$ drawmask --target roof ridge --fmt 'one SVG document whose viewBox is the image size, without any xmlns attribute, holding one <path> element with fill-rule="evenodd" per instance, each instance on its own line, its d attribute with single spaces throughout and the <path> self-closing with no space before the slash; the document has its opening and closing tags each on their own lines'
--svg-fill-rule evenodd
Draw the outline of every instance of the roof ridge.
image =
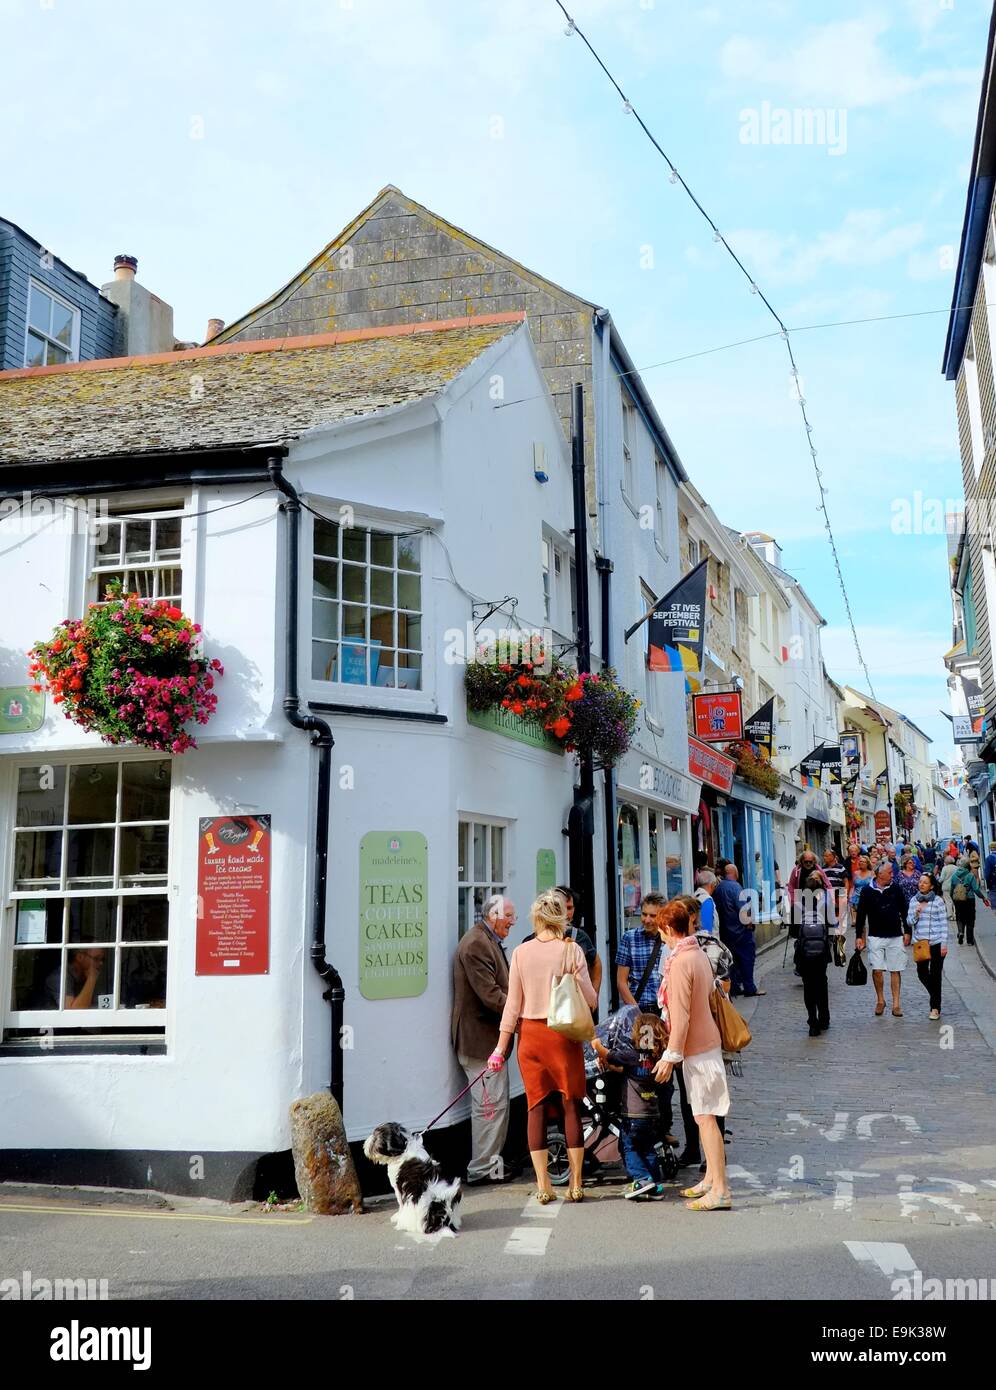
<svg viewBox="0 0 996 1390">
<path fill-rule="evenodd" d="M 389 325 L 363 329 L 341 330 L 332 333 L 209 345 L 178 351 L 130 357 L 103 358 L 41 367 L 22 368 L 0 371 L 0 382 L 37 376 L 46 376 L 72 372 L 109 370 L 147 365 L 160 365 L 195 359 L 335 346 L 346 343 L 465 329 L 474 330 L 525 321 L 524 311 L 506 311 L 489 315 L 470 316 L 415 324 Z"/>
</svg>

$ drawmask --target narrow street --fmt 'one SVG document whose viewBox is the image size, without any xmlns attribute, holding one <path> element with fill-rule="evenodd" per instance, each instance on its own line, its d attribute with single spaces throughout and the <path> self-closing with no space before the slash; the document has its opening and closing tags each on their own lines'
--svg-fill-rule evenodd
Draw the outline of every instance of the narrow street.
<svg viewBox="0 0 996 1390">
<path fill-rule="evenodd" d="M 873 990 L 846 987 L 843 970 L 831 970 L 832 1029 L 820 1039 L 808 1039 L 799 985 L 779 946 L 762 957 L 760 975 L 768 994 L 747 1005 L 755 1039 L 745 1055 L 743 1079 L 734 1080 L 728 1156 L 736 1210 L 720 1219 L 686 1211 L 677 1192 L 659 1203 L 635 1204 L 621 1200 L 622 1178 L 589 1188 L 583 1207 L 538 1206 L 527 1182 L 465 1194 L 463 1233 L 437 1242 L 396 1235 L 390 1223 L 391 1202 L 377 1202 L 364 1217 L 332 1219 L 208 1203 L 45 1194 L 42 1190 L 0 1188 L 0 1275 L 107 1279 L 110 1299 L 399 1299 L 672 1298 L 678 1280 L 683 1298 L 779 1298 L 838 1301 L 893 1298 L 892 1280 L 920 1271 L 925 1280 L 995 1278 L 996 1146 L 991 1128 L 996 1092 L 996 986 L 973 949 L 954 945 L 947 960 L 942 1024 L 928 1023 L 926 997 L 910 967 L 904 978 L 904 1018 L 872 1017 Z M 993 957 L 996 919 L 982 912 L 979 925 Z"/>
</svg>

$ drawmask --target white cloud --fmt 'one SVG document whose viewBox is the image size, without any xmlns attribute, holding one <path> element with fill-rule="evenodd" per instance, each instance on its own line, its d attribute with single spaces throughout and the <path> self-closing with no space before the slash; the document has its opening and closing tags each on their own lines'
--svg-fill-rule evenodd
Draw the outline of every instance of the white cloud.
<svg viewBox="0 0 996 1390">
<path fill-rule="evenodd" d="M 787 235 L 760 229 L 739 229 L 727 233 L 727 239 L 760 283 L 803 284 L 811 281 L 826 267 L 856 267 L 877 266 L 914 250 L 923 241 L 924 229 L 919 222 L 889 225 L 889 215 L 880 208 L 848 211 L 838 228 L 821 232 L 808 239 L 793 233 Z"/>
<path fill-rule="evenodd" d="M 729 78 L 771 88 L 803 103 L 846 108 L 872 107 L 894 102 L 924 88 L 951 85 L 963 81 L 977 82 L 977 73 L 948 69 L 938 69 L 914 75 L 900 71 L 882 51 L 879 40 L 889 27 L 884 19 L 873 15 L 832 23 L 813 30 L 800 42 L 779 44 L 738 36 L 728 39 L 720 54 L 722 72 Z"/>
</svg>

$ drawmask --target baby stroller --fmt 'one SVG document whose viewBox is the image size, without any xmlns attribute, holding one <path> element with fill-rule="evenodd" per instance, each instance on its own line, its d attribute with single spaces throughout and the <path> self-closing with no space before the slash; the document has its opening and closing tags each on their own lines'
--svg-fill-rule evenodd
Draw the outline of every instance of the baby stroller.
<svg viewBox="0 0 996 1390">
<path fill-rule="evenodd" d="M 622 1077 L 619 1073 L 602 1069 L 590 1042 L 584 1045 L 587 1086 L 581 1107 L 585 1154 L 582 1173 L 585 1178 L 600 1180 L 604 1169 L 618 1168 L 623 1162 L 619 1142 L 621 1126 Z M 565 1186 L 570 1179 L 566 1138 L 559 1130 L 549 1132 L 548 1170 L 552 1186 Z M 596 1036 L 607 1048 L 612 1049 L 621 1033 L 630 1033 L 639 1010 L 634 1004 L 622 1008 L 596 1027 Z M 656 1147 L 665 1181 L 671 1181 L 677 1176 L 678 1168 L 674 1149 L 664 1142 L 666 1131 L 662 1120 L 660 1136 Z"/>
</svg>

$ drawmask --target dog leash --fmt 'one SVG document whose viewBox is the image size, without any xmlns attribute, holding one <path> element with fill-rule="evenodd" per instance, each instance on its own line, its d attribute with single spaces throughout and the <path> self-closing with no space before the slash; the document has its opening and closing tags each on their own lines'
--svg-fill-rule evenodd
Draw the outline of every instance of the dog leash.
<svg viewBox="0 0 996 1390">
<path fill-rule="evenodd" d="M 480 1081 L 487 1075 L 489 1068 L 485 1067 L 479 1075 L 472 1081 L 427 1125 L 418 1133 L 423 1134 L 433 1127 L 448 1111 Z M 484 1093 L 486 1101 L 491 1108 L 493 1117 L 493 1107 L 488 1097 L 485 1085 Z"/>
</svg>

